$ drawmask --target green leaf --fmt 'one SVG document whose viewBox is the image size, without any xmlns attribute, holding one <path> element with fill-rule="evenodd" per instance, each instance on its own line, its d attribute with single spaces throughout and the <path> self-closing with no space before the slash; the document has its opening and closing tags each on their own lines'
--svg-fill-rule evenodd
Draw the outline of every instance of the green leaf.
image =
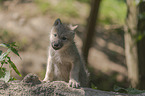
<svg viewBox="0 0 145 96">
<path fill-rule="evenodd" d="M 114 87 L 114 91 L 118 91 L 122 90 L 127 91 L 125 89 L 116 85 Z"/>
<path fill-rule="evenodd" d="M 4 62 L 5 63 L 4 61 L 8 55 L 8 54 L 12 51 L 8 49 L 7 52 L 6 52 L 1 55 L 0 56 L 0 62 Z"/>
<path fill-rule="evenodd" d="M 8 47 L 6 48 L 15 47 L 13 46 L 17 47 L 16 46 L 15 43 L 17 42 L 13 42 L 11 43 L 2 43 L 2 47 Z"/>
<path fill-rule="evenodd" d="M 93 89 L 97 89 L 97 88 L 92 82 L 91 84 L 91 88 Z"/>
<path fill-rule="evenodd" d="M 5 76 L 6 72 L 6 68 L 0 68 L 0 78 L 3 78 Z"/>
<path fill-rule="evenodd" d="M 18 47 L 16 45 L 16 42 L 13 42 L 9 44 L 12 46 Z"/>
<path fill-rule="evenodd" d="M 7 43 L 9 44 L 4 43 L 0 44 L 0 46 L 7 48 L 8 48 L 9 52 L 11 51 L 15 54 L 21 58 L 19 54 L 18 55 L 18 50 L 15 48 L 13 48 L 18 46 L 14 45 L 17 43 L 15 42 L 11 42 L 13 43 Z"/>
<path fill-rule="evenodd" d="M 10 50 L 14 53 L 21 58 L 19 54 L 18 55 L 18 50 L 14 49 L 16 48 L 10 47 Z"/>
<path fill-rule="evenodd" d="M 7 47 L 15 54 L 21 58 L 19 54 L 18 55 L 18 50 L 15 48 L 13 48 L 18 46 L 15 45 L 16 43 L 17 42 L 13 42 L 8 44 L 11 46 Z"/>
<path fill-rule="evenodd" d="M 2 50 L 0 50 L 0 56 L 2 54 Z"/>
<path fill-rule="evenodd" d="M 10 57 L 6 57 L 10 60 L 7 61 L 9 62 L 11 66 L 17 74 L 21 77 L 22 77 L 22 76 L 15 65 L 11 60 Z"/>
<path fill-rule="evenodd" d="M 9 45 L 4 43 L 3 43 L 1 44 L 0 45 L 2 47 L 8 48 Z"/>
<path fill-rule="evenodd" d="M 1 62 L 2 66 L 5 62 L 5 60 Z"/>
<path fill-rule="evenodd" d="M 9 63 L 5 61 L 5 64 L 7 64 Z"/>
<path fill-rule="evenodd" d="M 5 71 L 5 73 L 4 77 L 0 78 L 0 80 L 5 80 L 3 81 L 8 82 L 10 78 L 10 71 Z"/>
<path fill-rule="evenodd" d="M 12 77 L 11 77 L 8 82 L 11 81 L 18 80 L 16 78 Z"/>
<path fill-rule="evenodd" d="M 4 43 L 0 44 L 0 46 L 7 48 L 14 47 L 15 46 L 16 47 L 15 43 L 17 42 L 13 42 L 11 43 L 6 43 L 8 44 Z"/>
<path fill-rule="evenodd" d="M 0 57 L 0 62 L 4 61 L 8 55 L 10 53 L 7 52 L 3 53 Z"/>
</svg>

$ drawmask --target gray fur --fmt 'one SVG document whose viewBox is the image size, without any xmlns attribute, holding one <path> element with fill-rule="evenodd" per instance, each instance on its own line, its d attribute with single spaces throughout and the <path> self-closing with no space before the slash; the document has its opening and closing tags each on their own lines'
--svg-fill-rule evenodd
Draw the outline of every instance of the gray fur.
<svg viewBox="0 0 145 96">
<path fill-rule="evenodd" d="M 55 22 L 53 27 L 51 31 L 50 38 L 50 42 L 51 44 L 49 46 L 49 53 L 47 65 L 47 68 L 44 80 L 42 81 L 64 81 L 69 82 L 69 85 L 73 87 L 84 86 L 82 87 L 87 86 L 88 82 L 88 78 L 87 73 L 86 71 L 84 62 L 79 54 L 79 53 L 76 46 L 74 42 L 75 31 L 74 31 L 77 27 L 78 26 L 73 26 L 65 25 L 61 23 L 60 19 L 57 19 Z M 57 44 L 59 46 L 54 46 Z"/>
</svg>

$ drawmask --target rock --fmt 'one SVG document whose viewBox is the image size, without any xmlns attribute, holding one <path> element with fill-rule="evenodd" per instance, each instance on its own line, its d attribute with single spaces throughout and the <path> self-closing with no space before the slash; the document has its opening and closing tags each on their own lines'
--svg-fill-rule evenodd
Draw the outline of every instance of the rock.
<svg viewBox="0 0 145 96">
<path fill-rule="evenodd" d="M 20 82 L 23 84 L 32 85 L 33 86 L 37 84 L 40 84 L 42 82 L 38 79 L 37 75 L 31 73 L 27 75 L 26 75 L 22 81 Z"/>
<path fill-rule="evenodd" d="M 24 79 L 20 82 L 19 80 L 15 81 L 12 81 L 8 83 L 3 82 L 5 81 L 0 81 L 0 96 L 145 96 L 145 93 L 136 95 L 131 95 L 114 92 L 111 92 L 96 90 L 89 88 L 82 88 L 82 87 L 78 89 L 69 87 L 67 83 L 63 81 L 56 81 L 44 83 L 40 83 L 42 82 L 38 79 L 37 75 L 31 73 L 24 77 Z"/>
<path fill-rule="evenodd" d="M 3 89 L 4 89 L 8 88 L 8 84 L 6 83 L 4 82 L 6 81 L 0 80 L 0 90 Z"/>
</svg>

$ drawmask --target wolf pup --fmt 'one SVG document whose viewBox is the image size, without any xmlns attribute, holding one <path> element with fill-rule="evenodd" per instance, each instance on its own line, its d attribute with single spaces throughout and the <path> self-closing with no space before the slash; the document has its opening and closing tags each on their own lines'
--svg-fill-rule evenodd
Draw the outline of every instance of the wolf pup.
<svg viewBox="0 0 145 96">
<path fill-rule="evenodd" d="M 54 25 L 51 30 L 50 37 L 50 42 L 48 56 L 47 67 L 45 77 L 43 81 L 49 82 L 52 81 L 64 81 L 69 82 L 69 86 L 73 87 L 77 87 L 76 88 L 80 86 L 82 87 L 86 87 L 88 83 L 88 78 L 87 71 L 86 71 L 84 62 L 79 54 L 74 41 L 75 31 L 75 29 L 79 26 L 66 25 L 62 23 L 60 19 L 57 19 L 54 24 Z"/>
</svg>

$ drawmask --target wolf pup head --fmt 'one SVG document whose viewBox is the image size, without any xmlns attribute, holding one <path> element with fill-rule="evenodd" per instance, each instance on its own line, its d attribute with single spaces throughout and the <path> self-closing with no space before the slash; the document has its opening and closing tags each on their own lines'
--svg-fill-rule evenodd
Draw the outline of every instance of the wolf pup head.
<svg viewBox="0 0 145 96">
<path fill-rule="evenodd" d="M 74 41 L 75 31 L 74 31 L 78 26 L 79 25 L 75 25 L 75 26 L 63 24 L 60 19 L 57 19 L 54 23 L 53 28 L 51 30 L 50 39 L 51 45 L 54 50 L 58 50 L 67 48 L 70 44 L 74 43 Z"/>
</svg>

